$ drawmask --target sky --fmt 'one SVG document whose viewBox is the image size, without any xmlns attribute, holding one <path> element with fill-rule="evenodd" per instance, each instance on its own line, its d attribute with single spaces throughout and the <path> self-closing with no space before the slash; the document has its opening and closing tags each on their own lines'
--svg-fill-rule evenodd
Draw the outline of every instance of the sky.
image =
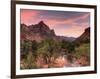
<svg viewBox="0 0 100 79">
<path fill-rule="evenodd" d="M 82 12 L 76 11 L 78 12 L 72 11 L 58 11 L 46 10 L 42 10 L 26 9 L 22 9 L 20 10 L 21 16 L 21 23 L 23 23 L 27 25 L 37 24 L 41 21 L 44 21 L 45 24 L 49 26 L 50 29 L 54 29 L 56 35 L 62 36 L 73 37 L 78 37 L 83 33 L 86 28 L 90 26 L 90 13 L 88 12 Z"/>
</svg>

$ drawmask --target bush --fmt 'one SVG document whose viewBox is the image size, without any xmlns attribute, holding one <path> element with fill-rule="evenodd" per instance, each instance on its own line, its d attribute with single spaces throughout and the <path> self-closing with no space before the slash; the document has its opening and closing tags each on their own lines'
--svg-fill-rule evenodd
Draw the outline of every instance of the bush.
<svg viewBox="0 0 100 79">
<path fill-rule="evenodd" d="M 79 58 L 84 55 L 85 56 L 91 57 L 90 56 L 90 43 L 86 44 L 83 44 L 76 48 L 75 49 L 75 55 L 78 59 Z"/>
<path fill-rule="evenodd" d="M 26 59 L 21 60 L 22 63 L 20 64 L 22 64 L 21 69 L 32 69 L 37 68 L 36 61 L 32 53 L 33 52 L 29 52 L 27 55 Z"/>
<path fill-rule="evenodd" d="M 52 39 L 47 39 L 43 41 L 39 44 L 37 51 L 37 53 L 38 55 L 36 56 L 42 55 L 46 63 L 47 64 L 51 63 L 51 59 L 52 57 L 57 58 L 60 54 L 61 47 L 59 42 L 56 41 Z"/>
<path fill-rule="evenodd" d="M 64 51 L 68 53 L 66 54 L 71 53 L 74 51 L 75 46 L 73 42 L 68 42 L 64 40 L 62 40 L 61 44 L 61 48 L 66 50 Z"/>
</svg>

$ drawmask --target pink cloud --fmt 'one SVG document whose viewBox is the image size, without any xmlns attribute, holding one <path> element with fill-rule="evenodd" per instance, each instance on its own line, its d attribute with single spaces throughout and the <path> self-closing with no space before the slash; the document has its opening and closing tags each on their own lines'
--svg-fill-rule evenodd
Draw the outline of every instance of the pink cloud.
<svg viewBox="0 0 100 79">
<path fill-rule="evenodd" d="M 78 20 L 83 20 L 87 18 L 89 15 L 90 14 L 84 14 L 83 16 L 75 17 L 68 19 L 67 19 L 63 21 L 56 20 L 50 19 L 44 19 L 45 22 L 49 25 L 56 26 L 60 24 L 73 25 L 74 25 L 74 26 L 78 24 L 79 23 L 74 22 Z M 82 24 L 82 23 L 81 22 L 81 24 Z"/>
<path fill-rule="evenodd" d="M 68 19 L 64 20 L 66 21 L 52 20 L 48 20 L 44 21 L 46 22 L 46 24 L 50 25 L 50 28 L 55 30 L 55 33 L 58 35 L 64 36 L 62 35 L 66 36 L 70 36 L 77 37 L 81 35 L 84 31 L 84 28 L 85 30 L 88 26 L 89 28 L 89 23 L 87 22 L 80 23 L 74 22 L 78 20 L 83 20 L 87 18 L 89 15 L 90 14 L 83 14 L 85 15 L 81 16 L 75 18 L 75 17 Z M 59 25 L 60 24 L 65 24 L 66 26 L 65 28 L 56 28 L 56 29 L 53 27 L 58 27 Z M 71 26 L 68 28 L 67 27 L 67 25 Z M 60 27 L 62 27 L 61 25 Z"/>
<path fill-rule="evenodd" d="M 89 12 L 88 14 L 85 14 L 82 16 L 77 17 L 79 16 L 75 17 L 74 17 L 67 19 L 63 20 L 63 21 L 55 19 L 51 19 L 43 18 L 43 16 L 41 20 L 41 18 L 42 14 L 41 16 L 41 11 L 35 10 L 21 10 L 21 23 L 24 23 L 28 25 L 31 24 L 35 24 L 42 20 L 46 23 L 44 24 L 47 24 L 50 28 L 55 30 L 55 32 L 57 35 L 61 35 L 62 37 L 62 35 L 67 36 L 72 36 L 77 37 L 81 35 L 84 31 L 85 28 L 89 27 L 89 23 L 87 22 L 83 22 L 79 23 L 75 22 L 79 20 L 84 20 L 89 16 Z M 60 28 L 63 27 L 59 25 L 63 24 L 66 26 L 64 28 Z M 66 27 L 69 26 L 69 28 Z"/>
<path fill-rule="evenodd" d="M 39 11 L 29 10 L 21 10 L 21 23 L 30 24 L 32 21 L 34 24 L 35 18 L 37 15 L 38 17 Z"/>
<path fill-rule="evenodd" d="M 67 29 L 63 28 L 62 28 L 55 30 L 57 36 L 58 35 L 62 36 L 75 37 L 79 37 L 84 31 L 85 27 L 78 27 L 72 26 L 72 27 Z"/>
<path fill-rule="evenodd" d="M 62 23 L 71 24 L 75 24 L 75 21 L 79 20 L 83 20 L 87 18 L 89 16 L 89 12 L 88 14 L 84 14 L 83 16 L 75 17 L 68 19 L 64 20 L 66 21 L 59 22 L 61 23 L 64 24 Z"/>
</svg>

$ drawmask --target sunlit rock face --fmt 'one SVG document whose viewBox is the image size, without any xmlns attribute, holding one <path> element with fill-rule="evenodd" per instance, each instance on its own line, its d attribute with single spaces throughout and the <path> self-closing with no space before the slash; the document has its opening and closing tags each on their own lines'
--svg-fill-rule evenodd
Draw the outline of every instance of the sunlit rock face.
<svg viewBox="0 0 100 79">
<path fill-rule="evenodd" d="M 38 42 L 41 42 L 42 40 L 49 39 L 49 38 L 55 40 L 60 40 L 58 41 L 64 40 L 69 41 L 73 41 L 76 39 L 73 37 L 69 37 L 65 36 L 67 37 L 63 36 L 57 36 L 55 33 L 54 29 L 50 29 L 48 25 L 47 25 L 42 21 L 41 20 L 38 24 L 32 25 L 28 25 L 28 26 L 24 24 L 21 24 L 21 40 L 29 40 L 33 41 L 34 40 Z"/>
<path fill-rule="evenodd" d="M 56 36 L 54 30 L 49 28 L 43 21 L 41 21 L 37 24 L 33 25 L 26 26 L 28 25 L 22 24 L 21 25 L 21 40 L 32 40 L 30 41 L 34 40 L 38 42 L 39 42 L 47 38 L 57 39 L 56 38 Z"/>
</svg>

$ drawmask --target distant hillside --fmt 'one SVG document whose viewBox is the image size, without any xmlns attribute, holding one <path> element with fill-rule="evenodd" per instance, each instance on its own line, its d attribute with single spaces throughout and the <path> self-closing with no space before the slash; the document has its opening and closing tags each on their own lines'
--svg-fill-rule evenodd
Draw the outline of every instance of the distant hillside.
<svg viewBox="0 0 100 79">
<path fill-rule="evenodd" d="M 69 37 L 61 36 L 57 36 L 57 38 L 61 40 L 65 40 L 71 42 L 75 40 L 77 38 L 73 37 Z"/>
</svg>

